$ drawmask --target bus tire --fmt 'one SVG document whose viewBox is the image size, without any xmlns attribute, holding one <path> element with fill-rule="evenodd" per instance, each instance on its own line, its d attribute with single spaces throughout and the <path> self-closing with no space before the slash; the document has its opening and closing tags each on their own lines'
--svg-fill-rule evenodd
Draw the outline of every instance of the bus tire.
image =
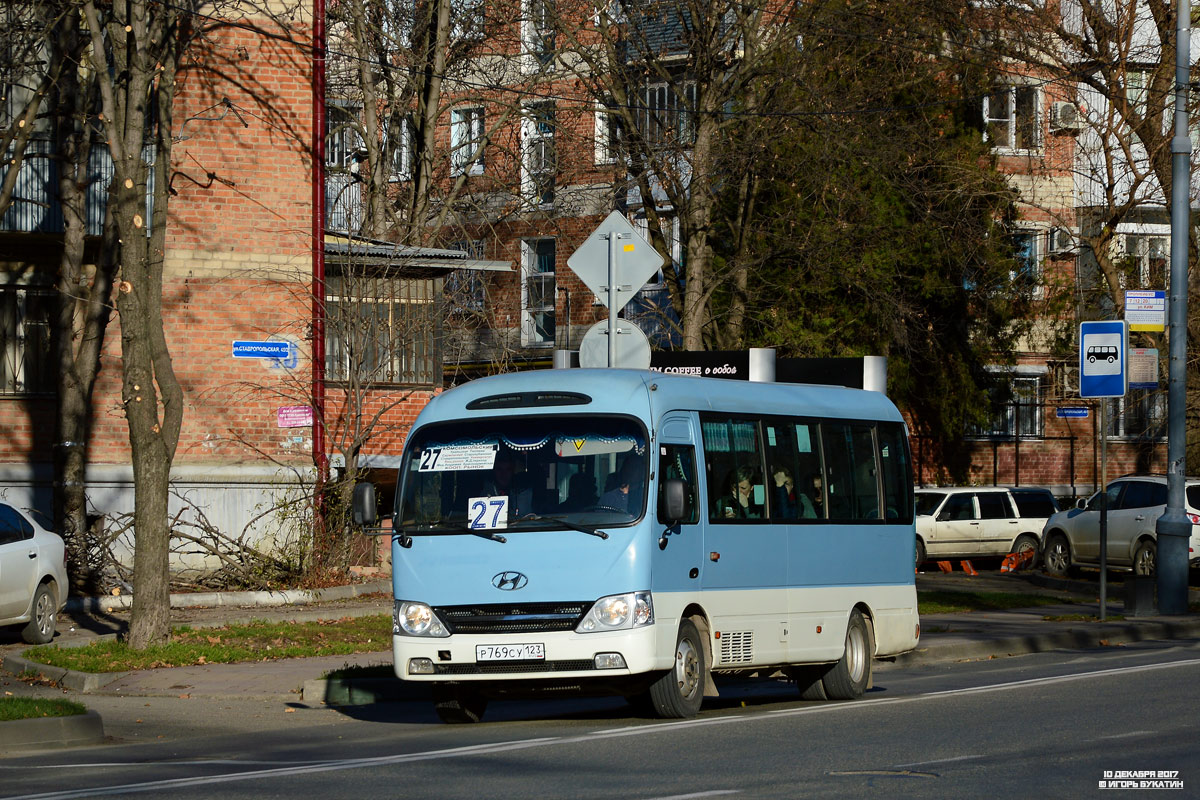
<svg viewBox="0 0 1200 800">
<path fill-rule="evenodd" d="M 459 686 L 432 686 L 431 690 L 435 711 L 442 723 L 453 724 L 476 723 L 481 721 L 487 706 L 487 699 L 475 691 Z"/>
<path fill-rule="evenodd" d="M 694 717 L 699 711 L 702 703 L 707 676 L 707 667 L 704 647 L 699 633 L 694 623 L 689 619 L 682 619 L 679 628 L 673 668 L 650 685 L 649 694 L 653 711 L 659 718 L 680 719 Z"/>
<path fill-rule="evenodd" d="M 870 628 L 857 608 L 850 615 L 843 656 L 823 677 L 822 682 L 826 694 L 830 700 L 851 700 L 861 698 L 870 684 L 872 675 L 873 644 Z"/>
<path fill-rule="evenodd" d="M 801 699 L 807 701 L 824 701 L 829 699 L 824 689 L 823 680 L 825 673 L 830 669 L 830 665 L 806 665 L 789 668 L 788 674 L 796 683 Z"/>
</svg>

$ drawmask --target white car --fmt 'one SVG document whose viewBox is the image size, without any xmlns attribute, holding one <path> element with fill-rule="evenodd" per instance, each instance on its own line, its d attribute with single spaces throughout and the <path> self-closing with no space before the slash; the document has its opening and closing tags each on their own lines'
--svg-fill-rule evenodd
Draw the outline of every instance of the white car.
<svg viewBox="0 0 1200 800">
<path fill-rule="evenodd" d="M 1128 569 L 1141 576 L 1153 575 L 1156 567 L 1156 522 L 1165 513 L 1168 496 L 1167 477 L 1159 475 L 1132 475 L 1113 480 L 1107 487 L 1108 516 L 1106 566 L 1116 569 Z M 1099 565 L 1099 530 L 1101 493 L 1097 493 L 1077 507 L 1056 514 L 1048 520 L 1045 529 L 1043 560 L 1046 571 L 1054 575 L 1064 575 L 1075 565 Z M 1185 481 L 1185 511 L 1192 525 L 1189 547 L 1189 564 L 1195 567 L 1200 560 L 1200 479 L 1188 477 Z"/>
<path fill-rule="evenodd" d="M 68 588 L 65 565 L 65 544 L 59 536 L 43 528 L 25 513 L 6 503 L 0 502 L 0 626 L 20 626 L 23 639 L 32 644 L 43 644 L 51 641 L 55 633 L 58 612 L 65 606 Z"/>
<path fill-rule="evenodd" d="M 1033 552 L 1035 561 L 1041 546 L 1041 534 L 1047 519 L 1059 509 L 1054 498 L 1048 489 L 1031 487 L 945 487 L 916 490 L 916 562 L 919 566 L 927 558 L 962 558 L 1003 556 L 1012 553 Z"/>
</svg>

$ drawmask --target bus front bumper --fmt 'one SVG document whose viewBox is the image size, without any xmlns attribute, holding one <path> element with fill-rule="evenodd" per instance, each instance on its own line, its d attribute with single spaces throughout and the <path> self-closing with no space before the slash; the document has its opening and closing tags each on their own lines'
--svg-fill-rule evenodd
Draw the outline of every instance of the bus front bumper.
<svg viewBox="0 0 1200 800">
<path fill-rule="evenodd" d="M 452 681 L 515 681 L 548 679 L 603 679 L 644 674 L 672 667 L 669 653 L 665 664 L 656 659 L 657 626 L 653 624 L 629 630 L 584 634 L 568 632 L 474 635 L 457 634 L 442 639 L 393 635 L 393 653 L 396 676 L 405 680 L 441 682 Z"/>
</svg>

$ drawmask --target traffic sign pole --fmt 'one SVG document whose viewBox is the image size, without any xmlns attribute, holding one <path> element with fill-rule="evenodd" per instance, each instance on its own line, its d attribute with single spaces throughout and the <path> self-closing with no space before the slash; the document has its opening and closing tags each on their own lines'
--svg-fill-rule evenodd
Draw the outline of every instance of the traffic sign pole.
<svg viewBox="0 0 1200 800">
<path fill-rule="evenodd" d="M 601 236 L 608 240 L 608 323 L 608 364 L 610 368 L 616 366 L 617 356 L 617 346 L 616 342 L 618 331 L 617 317 L 619 308 L 617 301 L 618 268 L 617 257 L 620 238 L 629 238 L 627 234 L 612 231 Z"/>
</svg>

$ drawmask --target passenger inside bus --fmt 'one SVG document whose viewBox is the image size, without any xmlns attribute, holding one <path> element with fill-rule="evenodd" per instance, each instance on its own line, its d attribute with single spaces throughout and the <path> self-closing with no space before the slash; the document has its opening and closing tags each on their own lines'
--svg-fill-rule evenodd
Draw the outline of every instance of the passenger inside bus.
<svg viewBox="0 0 1200 800">
<path fill-rule="evenodd" d="M 810 500 L 804 493 L 797 490 L 790 469 L 782 465 L 777 465 L 771 469 L 774 486 L 774 505 L 772 511 L 773 517 L 785 519 L 816 518 L 816 513 Z"/>
<path fill-rule="evenodd" d="M 717 501 L 717 516 L 727 518 L 740 518 L 753 519 L 762 518 L 763 512 L 762 506 L 754 503 L 754 469 L 743 463 L 732 470 L 727 480 L 728 492 Z"/>
<path fill-rule="evenodd" d="M 619 511 L 635 516 L 639 515 L 644 493 L 644 478 L 645 472 L 641 457 L 630 454 L 616 473 L 608 479 L 612 486 L 596 503 L 599 508 Z"/>
</svg>

